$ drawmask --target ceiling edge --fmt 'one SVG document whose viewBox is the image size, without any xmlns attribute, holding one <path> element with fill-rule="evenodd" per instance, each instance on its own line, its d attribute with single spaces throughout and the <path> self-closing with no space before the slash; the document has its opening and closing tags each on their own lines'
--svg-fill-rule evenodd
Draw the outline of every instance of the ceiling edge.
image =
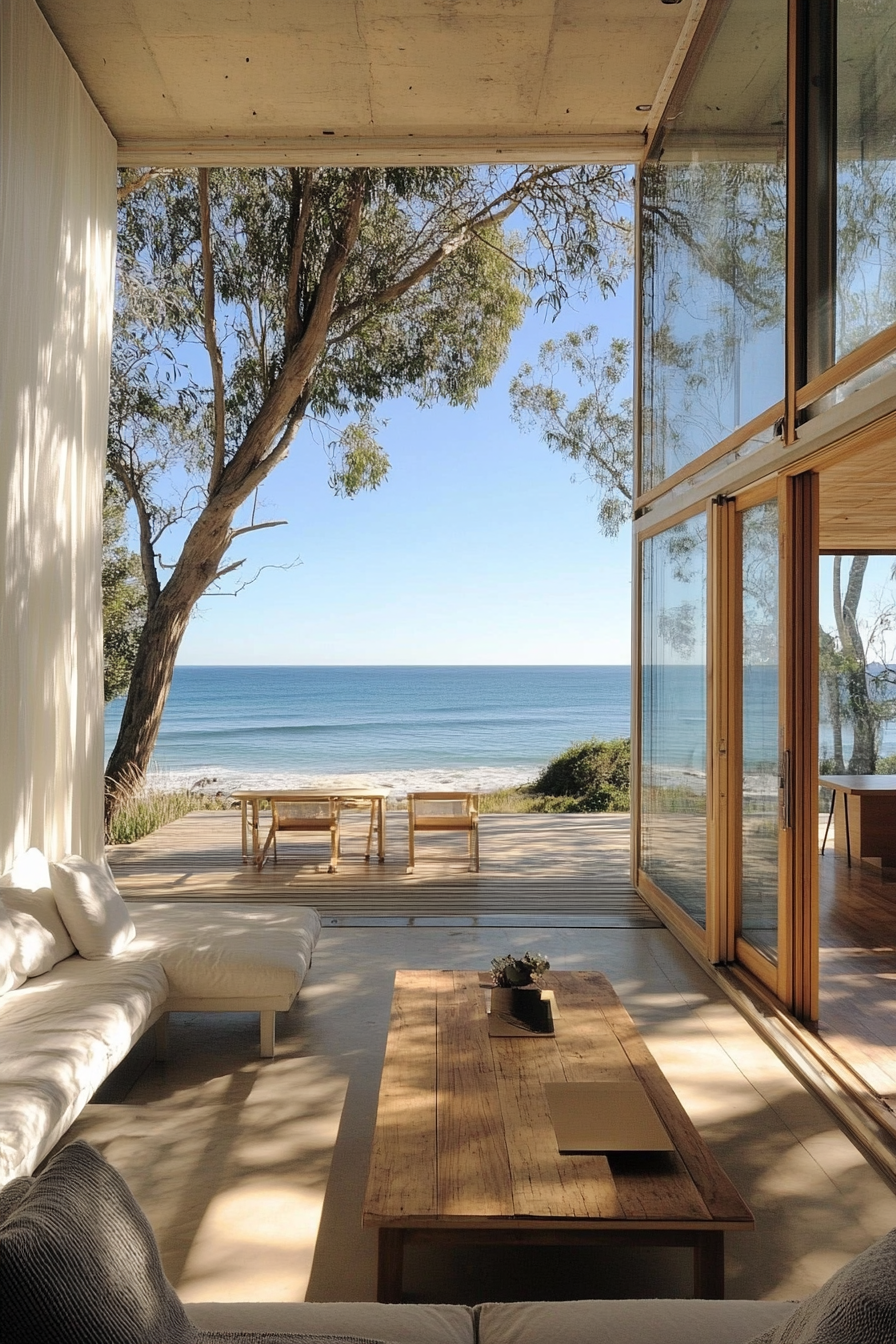
<svg viewBox="0 0 896 1344">
<path fill-rule="evenodd" d="M 518 137 L 484 136 L 429 137 L 423 136 L 379 137 L 317 136 L 186 139 L 143 138 L 118 141 L 118 165 L 140 167 L 240 167 L 286 165 L 295 166 L 407 166 L 434 165 L 594 163 L 612 165 L 639 164 L 647 142 L 643 133 L 536 136 Z"/>
</svg>

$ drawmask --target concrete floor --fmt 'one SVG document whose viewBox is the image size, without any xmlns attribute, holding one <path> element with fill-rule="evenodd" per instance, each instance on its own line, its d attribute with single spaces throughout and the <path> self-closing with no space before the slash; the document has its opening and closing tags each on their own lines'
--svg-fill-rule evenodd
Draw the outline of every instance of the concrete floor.
<svg viewBox="0 0 896 1344">
<path fill-rule="evenodd" d="M 257 1058 L 257 1019 L 250 1015 L 179 1015 L 172 1019 L 170 1062 L 150 1063 L 129 1089 L 120 1081 L 116 1103 L 90 1105 L 71 1133 L 94 1142 L 122 1171 L 157 1231 L 168 1275 L 186 1301 L 371 1300 L 374 1296 L 376 1234 L 361 1229 L 360 1215 L 395 968 L 485 968 L 494 955 L 530 947 L 547 955 L 555 969 L 600 969 L 608 975 L 687 1110 L 755 1213 L 757 1231 L 727 1234 L 727 1297 L 794 1298 L 811 1292 L 844 1262 L 896 1224 L 896 1198 L 817 1102 L 757 1036 L 667 930 L 513 930 L 462 928 L 331 928 L 323 932 L 306 982 L 290 1014 L 278 1016 L 278 1057 L 268 1062 Z M 516 1298 L 689 1295 L 688 1253 L 673 1250 L 552 1252 L 442 1251 L 413 1247 L 405 1264 L 407 1295 L 417 1300 L 470 1302 Z"/>
</svg>

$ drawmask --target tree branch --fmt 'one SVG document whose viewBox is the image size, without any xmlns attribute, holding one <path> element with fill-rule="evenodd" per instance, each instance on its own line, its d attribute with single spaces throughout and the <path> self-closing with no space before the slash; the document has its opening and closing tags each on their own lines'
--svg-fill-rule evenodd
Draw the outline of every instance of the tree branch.
<svg viewBox="0 0 896 1344">
<path fill-rule="evenodd" d="M 477 235 L 479 229 L 503 222 L 518 208 L 520 201 L 513 201 L 500 211 L 475 218 L 462 226 L 452 238 L 446 240 L 405 277 L 368 298 L 356 300 L 342 306 L 333 313 L 334 323 L 359 310 L 384 306 L 395 301 L 417 285 L 444 262 Z"/>
<path fill-rule="evenodd" d="M 357 169 L 351 175 L 347 203 L 340 226 L 328 249 L 299 342 L 286 358 L 262 406 L 223 473 L 216 492 L 218 504 L 230 508 L 243 501 L 286 452 L 301 415 L 295 415 L 297 405 L 307 405 L 306 390 L 312 372 L 326 341 L 338 284 L 359 234 L 367 170 Z M 278 433 L 281 437 L 273 450 L 268 451 L 268 445 Z"/>
<path fill-rule="evenodd" d="M 138 522 L 139 550 L 142 573 L 147 596 L 147 609 L 152 610 L 159 598 L 161 588 L 154 550 L 153 534 L 150 513 L 141 495 L 135 478 L 118 455 L 113 453 L 108 456 L 107 463 L 109 469 L 122 485 L 128 497 L 134 505 Z"/>
<path fill-rule="evenodd" d="M 219 569 L 210 581 L 213 583 L 242 566 L 245 562 L 245 557 L 221 569 Z"/>
<path fill-rule="evenodd" d="M 210 360 L 214 399 L 214 437 L 213 458 L 209 484 L 210 493 L 214 490 L 223 472 L 225 447 L 225 393 L 222 354 L 217 340 L 215 322 L 215 286 L 209 193 L 209 170 L 201 167 L 198 172 L 202 269 L 203 281 L 203 319 L 204 337 Z"/>
<path fill-rule="evenodd" d="M 146 170 L 138 177 L 130 182 L 126 182 L 117 188 L 117 201 L 120 205 L 132 194 L 141 189 L 157 177 L 166 175 L 168 170 L 154 168 Z"/>
<path fill-rule="evenodd" d="M 292 169 L 292 216 L 290 222 L 291 248 L 287 284 L 284 338 L 286 351 L 290 352 L 300 338 L 302 331 L 302 316 L 300 303 L 304 265 L 304 245 L 311 214 L 313 184 L 315 175 L 315 169 L 307 168 L 301 171 Z"/>
<path fill-rule="evenodd" d="M 239 536 L 259 530 L 275 527 L 283 525 L 287 525 L 287 520 L 279 520 L 275 521 L 269 521 L 245 526 L 231 531 L 230 535 L 231 541 Z"/>
<path fill-rule="evenodd" d="M 253 489 L 257 490 L 270 473 L 286 454 L 293 440 L 298 427 L 304 416 L 311 399 L 312 386 L 310 378 L 304 392 L 292 410 L 280 438 L 265 458 L 257 465 L 246 479 L 247 488 L 246 495 Z"/>
</svg>

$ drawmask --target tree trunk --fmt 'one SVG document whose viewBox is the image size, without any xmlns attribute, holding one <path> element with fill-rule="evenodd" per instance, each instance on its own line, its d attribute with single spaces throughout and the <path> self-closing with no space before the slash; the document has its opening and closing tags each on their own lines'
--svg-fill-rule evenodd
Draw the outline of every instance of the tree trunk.
<svg viewBox="0 0 896 1344">
<path fill-rule="evenodd" d="M 171 577 L 148 613 L 137 652 L 118 736 L 107 766 L 105 780 L 105 818 L 107 827 L 118 806 L 141 788 L 151 758 L 171 684 L 176 658 L 193 609 L 217 575 L 220 562 L 230 543 L 230 530 L 235 507 L 222 506 L 218 500 L 211 500 L 193 526 Z"/>
<path fill-rule="evenodd" d="M 829 717 L 832 729 L 832 772 L 838 774 L 845 773 L 842 736 L 842 714 L 840 700 L 840 684 L 837 672 L 825 672 L 822 676 L 822 683 L 827 703 Z"/>
</svg>

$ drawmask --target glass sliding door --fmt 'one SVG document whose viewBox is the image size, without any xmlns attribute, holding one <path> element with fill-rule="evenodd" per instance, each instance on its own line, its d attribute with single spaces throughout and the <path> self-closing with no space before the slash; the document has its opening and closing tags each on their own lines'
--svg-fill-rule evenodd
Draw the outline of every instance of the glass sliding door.
<svg viewBox="0 0 896 1344">
<path fill-rule="evenodd" d="M 698 926 L 706 928 L 707 835 L 707 516 L 703 512 L 644 540 L 642 547 L 642 603 L 640 855 L 640 870 Z"/>
<path fill-rule="evenodd" d="M 738 511 L 740 615 L 739 702 L 740 735 L 739 846 L 737 909 L 738 956 L 756 971 L 777 965 L 779 945 L 780 798 L 781 772 L 779 684 L 779 522 L 777 498 L 772 498 Z M 750 949 L 762 959 L 758 964 Z"/>
</svg>

